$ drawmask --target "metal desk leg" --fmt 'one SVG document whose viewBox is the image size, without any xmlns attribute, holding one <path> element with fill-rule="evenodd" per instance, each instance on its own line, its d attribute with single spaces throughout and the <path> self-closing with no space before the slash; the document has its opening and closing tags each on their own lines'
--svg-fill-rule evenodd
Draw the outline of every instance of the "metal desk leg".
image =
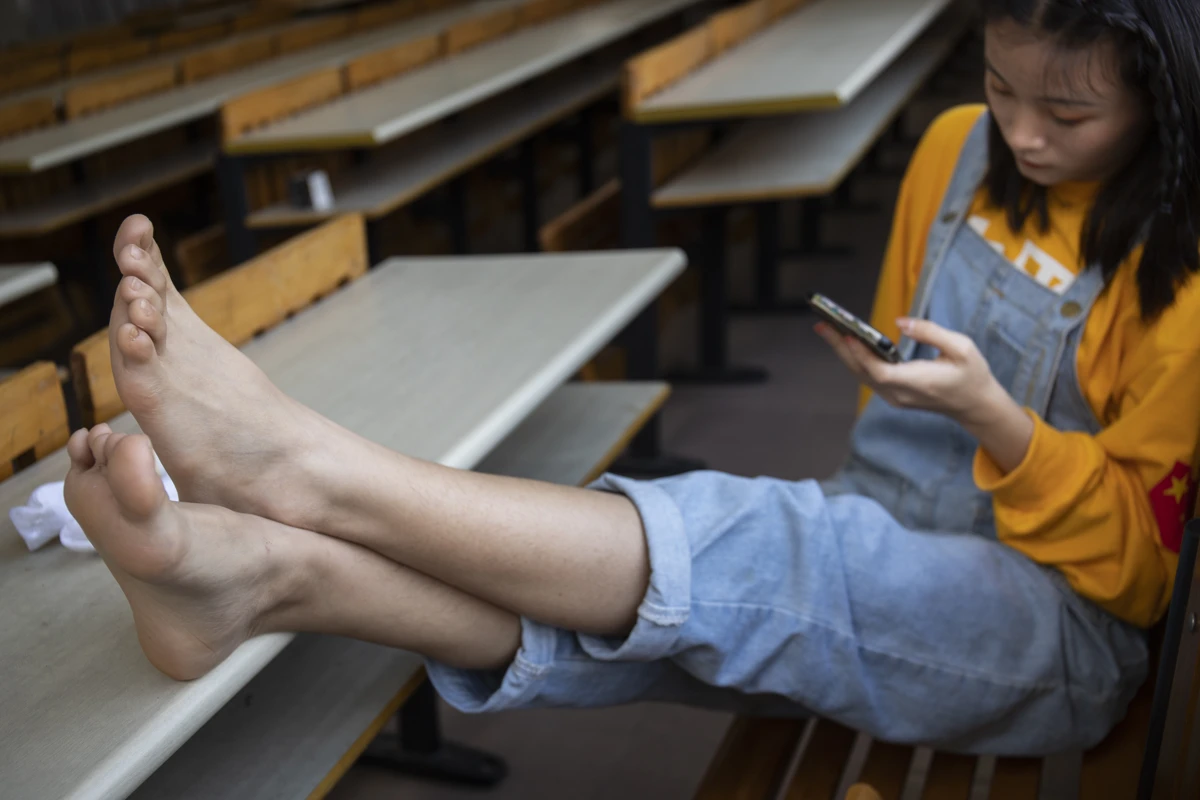
<svg viewBox="0 0 1200 800">
<path fill-rule="evenodd" d="M 594 115 L 592 106 L 586 106 L 579 112 L 578 125 L 578 189 L 580 197 L 586 197 L 591 194 L 594 188 L 594 161 L 595 157 L 594 136 Z"/>
<path fill-rule="evenodd" d="M 522 188 L 523 216 L 523 247 L 526 252 L 536 252 L 540 250 L 539 241 L 540 214 L 539 207 L 539 190 L 537 178 L 535 140 L 531 135 L 521 142 L 519 150 L 519 169 Z"/>
<path fill-rule="evenodd" d="M 247 192 L 245 182 L 246 178 L 245 159 L 220 154 L 217 165 L 217 175 L 222 205 L 224 210 L 226 234 L 231 258 L 234 265 L 245 262 L 256 255 L 257 247 L 253 232 L 246 227 L 245 222 L 249 212 Z"/>
<path fill-rule="evenodd" d="M 450 181 L 447 187 L 447 198 L 448 204 L 447 215 L 450 228 L 454 252 L 461 255 L 470 253 L 469 234 L 467 215 L 466 183 L 464 175 L 459 175 Z"/>
<path fill-rule="evenodd" d="M 494 786 L 506 777 L 509 768 L 503 759 L 485 752 L 446 741 L 441 736 L 436 693 L 431 683 L 426 679 L 407 701 L 398 714 L 400 729 L 399 735 L 381 734 L 376 738 L 359 759 L 360 763 L 388 768 L 404 774 L 461 784 L 486 787 Z"/>
<path fill-rule="evenodd" d="M 726 265 L 726 215 L 724 207 L 706 209 L 703 222 L 704 239 L 701 261 L 701 305 L 699 317 L 700 357 L 697 369 L 670 375 L 671 382 L 706 383 L 755 383 L 765 381 L 768 375 L 763 368 L 731 366 L 728 362 L 728 313 L 726 293 L 727 274 Z"/>
<path fill-rule="evenodd" d="M 649 201 L 652 186 L 651 129 L 622 121 L 619 137 L 619 172 L 622 183 L 620 195 L 620 217 L 621 245 L 625 248 L 648 247 L 654 245 L 654 223 Z M 645 477 L 675 474 L 704 468 L 704 462 L 695 459 L 666 455 L 661 452 L 659 416 L 655 415 L 632 440 L 627 455 L 612 466 L 612 472 L 630 476 Z M 652 301 L 619 337 L 625 346 L 628 377 L 632 380 L 658 379 L 658 332 L 657 301 Z"/>
<path fill-rule="evenodd" d="M 807 313 L 809 309 L 806 302 L 785 302 L 779 298 L 780 216 L 780 203 L 772 201 L 759 204 L 756 208 L 757 234 L 757 295 L 754 301 L 745 305 L 734 305 L 729 309 L 739 313 L 758 314 L 782 313 L 786 314 Z"/>
</svg>

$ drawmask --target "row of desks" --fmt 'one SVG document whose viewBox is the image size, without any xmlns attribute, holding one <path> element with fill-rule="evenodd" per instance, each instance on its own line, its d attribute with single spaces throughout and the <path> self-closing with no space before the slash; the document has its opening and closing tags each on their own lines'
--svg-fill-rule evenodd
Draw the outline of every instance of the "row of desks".
<svg viewBox="0 0 1200 800">
<path fill-rule="evenodd" d="M 684 267 L 679 251 L 660 250 L 617 253 L 442 259 L 393 259 L 243 348 L 282 390 L 361 436 L 407 454 L 458 468 L 476 468 L 526 417 L 665 288 Z M 125 598 L 100 560 L 51 546 L 30 554 L 4 514 L 0 516 L 0 601 L 7 622 L 0 630 L 0 767 L 6 797 L 113 798 L 127 796 L 292 641 L 290 635 L 276 634 L 249 641 L 209 675 L 190 683 L 176 683 L 155 671 L 140 652 Z M 62 450 L 0 484 L 0 510 L 26 502 L 34 486 L 64 478 L 68 459 Z M 134 419 L 124 414 L 111 422 L 115 431 L 136 432 Z"/>
<path fill-rule="evenodd" d="M 228 100 L 252 90 L 281 83 L 320 69 L 341 66 L 354 59 L 396 43 L 433 34 L 463 19 L 499 8 L 519 5 L 520 0 L 480 0 L 457 7 L 433 12 L 374 31 L 334 41 L 207 80 L 184 86 L 109 110 L 23 135 L 0 141 L 0 173 L 39 172 L 181 125 L 211 116 Z"/>
</svg>

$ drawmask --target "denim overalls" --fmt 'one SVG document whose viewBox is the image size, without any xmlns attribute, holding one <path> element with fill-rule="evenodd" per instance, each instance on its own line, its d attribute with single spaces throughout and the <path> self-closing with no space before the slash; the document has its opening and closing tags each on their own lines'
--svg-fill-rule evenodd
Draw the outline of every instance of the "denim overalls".
<svg viewBox="0 0 1200 800">
<path fill-rule="evenodd" d="M 507 671 L 477 673 L 429 663 L 436 689 L 452 704 L 468 712 L 537 706 L 599 706 L 653 699 L 766 715 L 819 714 L 888 741 L 921 743 L 962 751 L 1024 756 L 1093 745 L 1119 720 L 1148 669 L 1145 634 L 1074 593 L 1057 570 L 1039 565 L 996 540 L 991 498 L 976 488 L 971 474 L 976 441 L 942 414 L 893 409 L 876 396 L 854 426 L 850 459 L 827 482 L 750 479 L 703 471 L 647 483 L 605 475 L 594 488 L 625 493 L 641 513 L 649 547 L 652 579 L 633 631 L 620 641 L 586 636 L 523 620 L 523 645 Z M 1075 357 L 1083 325 L 1103 285 L 1098 269 L 1085 269 L 1061 296 L 1019 271 L 963 221 L 986 169 L 988 115 L 984 114 L 967 140 L 933 228 L 912 313 L 971 336 L 1008 392 L 1058 429 L 1096 433 L 1101 427 L 1079 388 Z M 900 346 L 909 357 L 931 357 L 926 347 L 905 339 Z"/>
</svg>

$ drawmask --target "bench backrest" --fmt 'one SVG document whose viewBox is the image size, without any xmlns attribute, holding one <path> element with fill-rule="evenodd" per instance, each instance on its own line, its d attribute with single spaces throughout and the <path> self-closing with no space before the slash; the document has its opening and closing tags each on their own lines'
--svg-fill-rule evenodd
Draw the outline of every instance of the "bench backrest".
<svg viewBox="0 0 1200 800">
<path fill-rule="evenodd" d="M 368 260 L 364 221 L 360 215 L 345 215 L 291 239 L 257 257 L 182 292 L 199 317 L 230 343 L 241 345 L 341 286 L 365 274 Z M 92 426 L 124 411 L 112 373 L 108 331 L 103 329 L 77 345 L 70 356 L 73 381 L 85 423 Z"/>
<path fill-rule="evenodd" d="M 521 23 L 520 7 L 514 7 L 476 15 L 453 25 L 445 31 L 445 52 L 450 55 L 464 51 L 501 37 L 517 29 Z"/>
<path fill-rule="evenodd" d="M 87 82 L 69 88 L 64 95 L 64 111 L 67 119 L 73 119 L 173 88 L 178 82 L 178 66 L 174 63 L 139 68 L 119 75 Z"/>
<path fill-rule="evenodd" d="M 77 75 L 107 67 L 115 66 L 146 57 L 152 52 L 152 41 L 144 39 L 134 39 L 126 41 L 73 48 L 67 58 L 68 74 Z"/>
<path fill-rule="evenodd" d="M 174 249 L 174 266 L 184 287 L 190 287 L 210 278 L 230 266 L 230 256 L 225 226 L 218 223 L 191 234 L 179 240 Z"/>
<path fill-rule="evenodd" d="M 16 471 L 62 447 L 69 437 L 68 419 L 61 385 L 55 365 L 49 362 L 37 362 L 0 382 L 0 480 L 7 478 Z"/>
<path fill-rule="evenodd" d="M 1154 700 L 1138 792 L 1139 800 L 1182 800 L 1200 797 L 1200 645 L 1200 522 L 1200 518 L 1195 518 L 1186 526 L 1173 593 L 1167 617 L 1155 688 Z"/>
<path fill-rule="evenodd" d="M 227 141 L 268 123 L 277 121 L 312 107 L 332 101 L 343 94 L 345 90 L 344 72 L 341 68 L 333 67 L 314 72 L 286 82 L 244 94 L 224 104 L 221 110 L 221 131 L 223 140 Z"/>
<path fill-rule="evenodd" d="M 160 34 L 156 41 L 156 51 L 165 53 L 218 40 L 229 32 L 229 25 L 224 22 L 220 22 L 188 29 L 170 31 Z"/>
<path fill-rule="evenodd" d="M 440 33 L 404 42 L 360 57 L 348 63 L 346 67 L 346 78 L 348 91 L 354 91 L 402 74 L 440 58 L 443 54 L 444 41 Z"/>
<path fill-rule="evenodd" d="M 369 5 L 357 10 L 352 13 L 352 27 L 357 31 L 366 31 L 393 24 L 416 16 L 422 12 L 420 0 L 394 0 L 391 2 Z"/>
<path fill-rule="evenodd" d="M 181 63 L 182 80 L 186 83 L 190 83 L 233 71 L 272 58 L 277 52 L 277 38 L 271 34 L 265 33 L 227 44 L 218 44 L 184 57 Z"/>
<path fill-rule="evenodd" d="M 583 0 L 528 0 L 520 7 L 521 26 L 535 25 L 561 16 L 573 10 L 582 4 Z"/>
<path fill-rule="evenodd" d="M 285 6 L 281 4 L 276 6 L 266 6 L 237 17 L 232 21 L 232 28 L 234 32 L 242 32 L 261 29 L 281 22 L 291 17 L 291 11 Z"/>
<path fill-rule="evenodd" d="M 48 97 L 38 97 L 0 107 L 0 137 L 15 135 L 57 123 L 57 112 L 53 100 Z"/>
<path fill-rule="evenodd" d="M 341 14 L 305 23 L 300 23 L 278 34 L 278 51 L 282 54 L 295 52 L 345 36 L 351 32 L 352 17 L 348 14 Z"/>
<path fill-rule="evenodd" d="M 29 61 L 16 62 L 0 69 L 0 95 L 36 87 L 61 78 L 65 73 L 64 59 L 57 57 L 48 57 Z"/>
</svg>

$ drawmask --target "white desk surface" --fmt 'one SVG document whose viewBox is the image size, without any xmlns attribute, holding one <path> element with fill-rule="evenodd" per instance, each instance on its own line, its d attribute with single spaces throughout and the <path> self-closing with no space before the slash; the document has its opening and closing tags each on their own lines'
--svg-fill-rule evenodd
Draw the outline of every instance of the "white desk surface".
<svg viewBox="0 0 1200 800">
<path fill-rule="evenodd" d="M 48 262 L 40 263 L 0 265 L 0 306 L 31 294 L 56 283 L 58 278 L 58 273 L 54 264 Z"/>
<path fill-rule="evenodd" d="M 633 120 L 648 123 L 772 114 L 841 106 L 850 102 L 954 0 L 814 0 L 722 56 L 639 104 L 632 112 Z"/>
<path fill-rule="evenodd" d="M 712 152 L 652 193 L 652 205 L 662 208 L 776 200 L 826 194 L 835 189 L 861 159 L 936 69 L 948 57 L 959 40 L 968 20 L 956 9 L 950 9 L 849 105 L 833 110 L 747 120 Z"/>
<path fill-rule="evenodd" d="M 362 735 L 417 674 L 422 660 L 408 652 L 337 637 L 300 635 L 135 791 L 130 800 L 211 800 L 247 800 L 307 797 L 334 771 Z M 633 431 L 661 406 L 669 390 L 665 383 L 647 382 L 570 383 L 559 387 L 477 466 L 480 471 L 578 486 L 609 465 Z"/>
<path fill-rule="evenodd" d="M 279 83 L 321 68 L 340 66 L 358 57 L 406 40 L 436 33 L 460 20 L 494 8 L 519 5 L 523 0 L 481 0 L 461 6 L 433 12 L 367 33 L 351 36 L 270 60 L 230 73 L 184 86 L 75 120 L 0 141 L 0 172 L 38 172 L 216 113 L 224 102 L 249 91 Z"/>
<path fill-rule="evenodd" d="M 693 4 L 698 0 L 610 0 L 522 30 L 401 77 L 256 130 L 224 144 L 227 153 L 285 152 L 380 145 L 441 119 L 596 50 Z"/>
<path fill-rule="evenodd" d="M 243 348 L 285 392 L 361 435 L 404 453 L 461 468 L 472 468 L 552 392 L 671 282 L 684 266 L 683 254 L 675 249 L 573 254 L 393 259 Z M 30 554 L 4 514 L 0 516 L 0 677 L 0 767 L 6 798 L 117 798 L 129 794 L 294 638 L 283 633 L 251 640 L 204 679 L 178 684 L 154 670 L 140 652 L 125 597 L 97 557 L 69 552 L 55 543 Z M 0 484 L 0 509 L 22 504 L 37 485 L 65 477 L 67 458 L 62 450 Z M 132 417 L 121 415 L 111 424 L 120 431 L 136 430 Z"/>
<path fill-rule="evenodd" d="M 311 224 L 343 213 L 360 212 L 376 220 L 433 188 L 586 105 L 616 90 L 619 80 L 619 61 L 599 60 L 574 69 L 557 71 L 531 84 L 526 91 L 509 92 L 467 109 L 460 117 L 413 133 L 384 158 L 371 160 L 338 176 L 333 182 L 334 207 L 323 211 L 296 207 L 286 202 L 255 211 L 246 218 L 248 228 L 277 228 Z"/>
</svg>

